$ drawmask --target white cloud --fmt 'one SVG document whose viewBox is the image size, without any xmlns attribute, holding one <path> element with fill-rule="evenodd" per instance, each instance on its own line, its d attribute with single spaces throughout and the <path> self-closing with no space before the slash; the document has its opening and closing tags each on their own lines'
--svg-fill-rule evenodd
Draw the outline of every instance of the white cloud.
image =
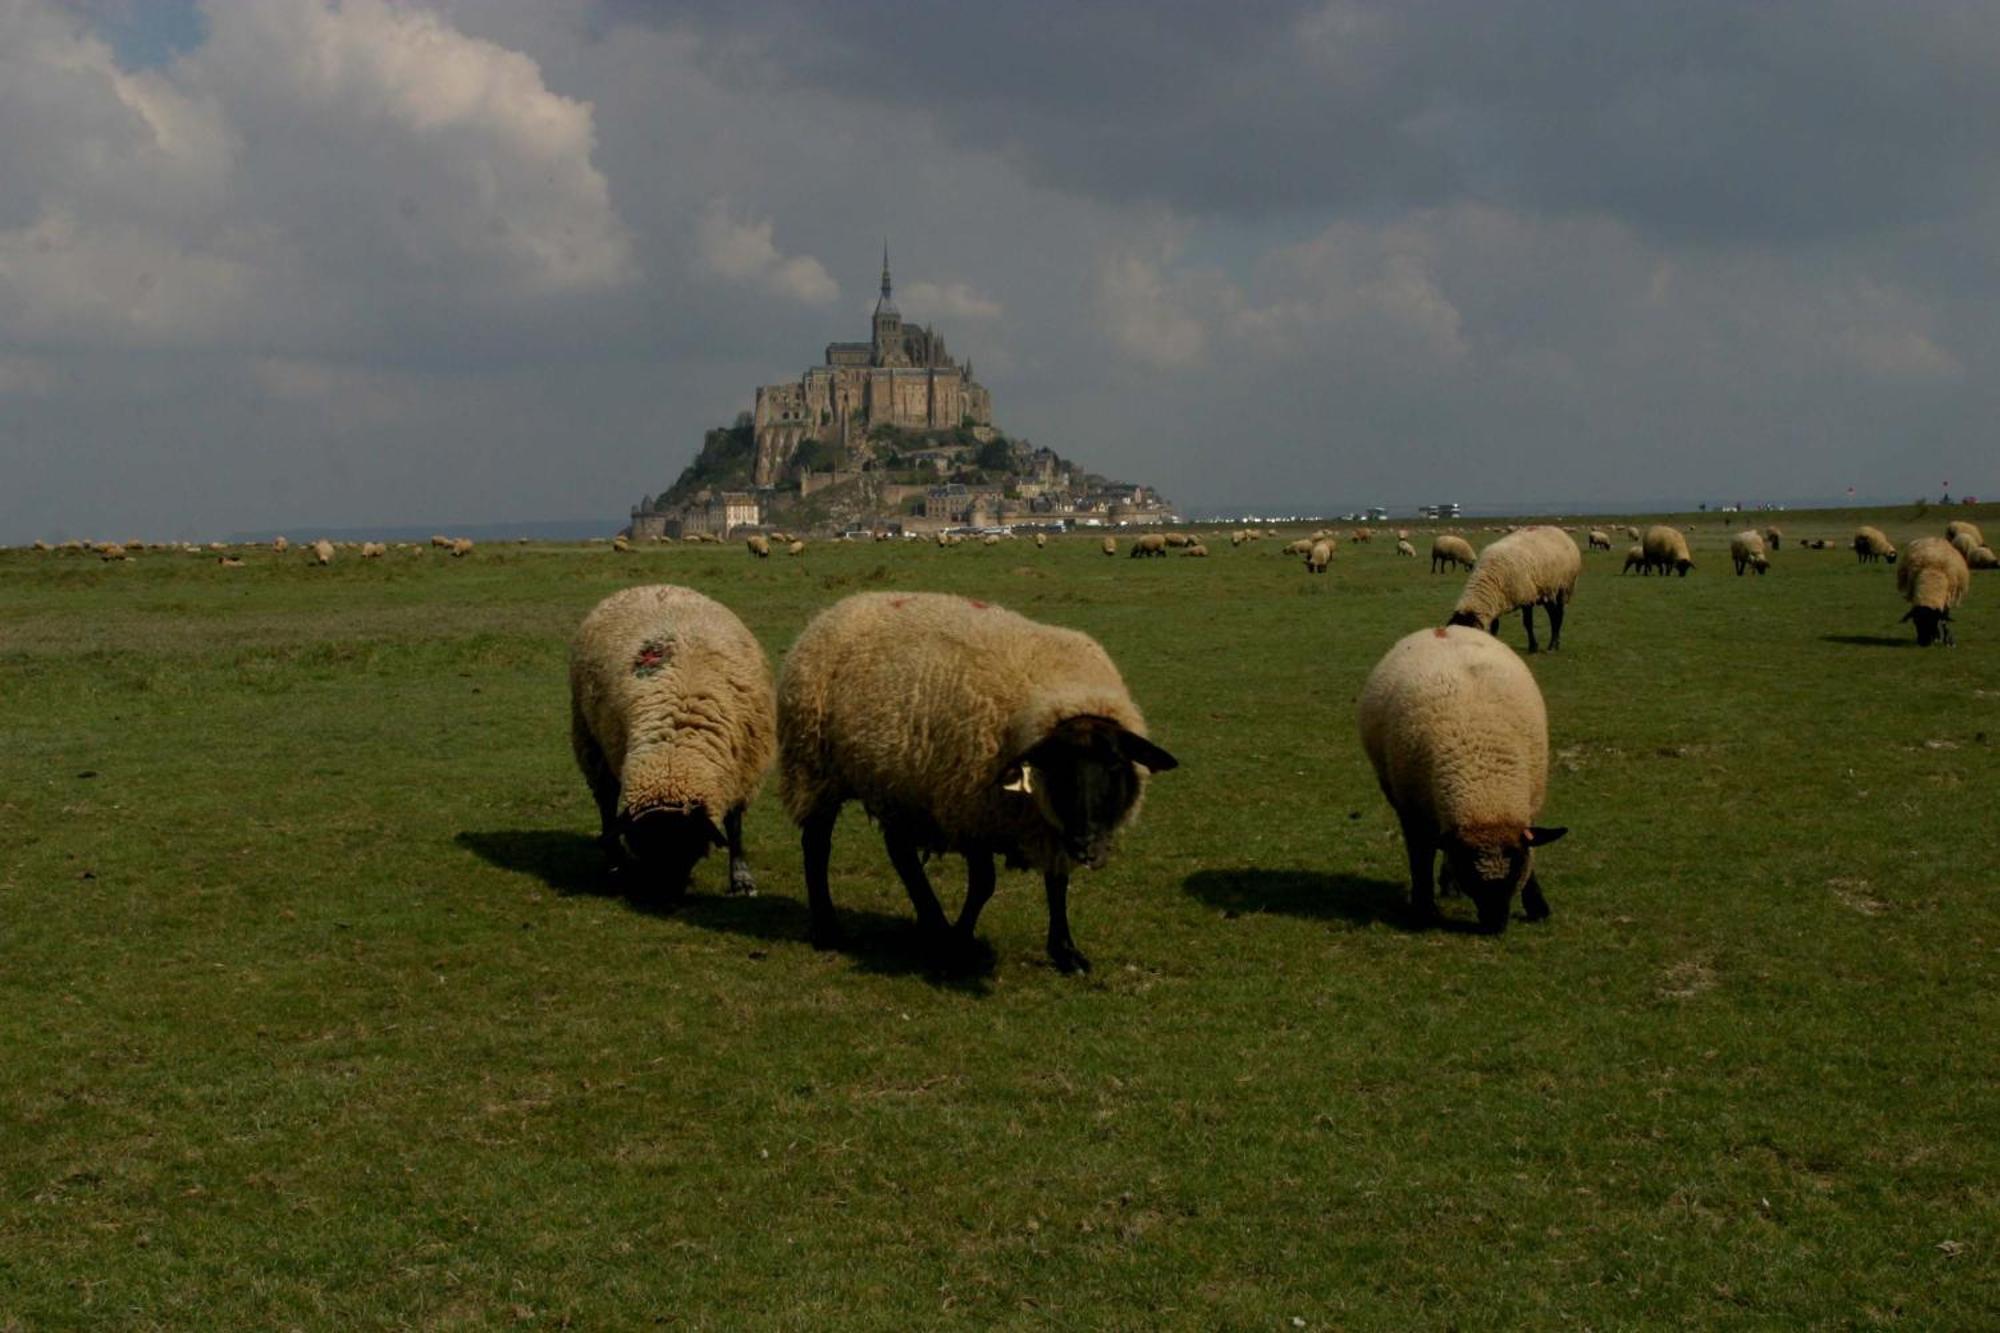
<svg viewBox="0 0 2000 1333">
<path fill-rule="evenodd" d="M 1198 310 L 1197 284 L 1185 275 L 1171 274 L 1165 264 L 1132 252 L 1112 257 L 1100 267 L 1097 292 L 1099 319 L 1118 349 L 1131 359 L 1160 369 L 1178 369 L 1196 366 L 1204 360 L 1209 334 Z"/>
<path fill-rule="evenodd" d="M 711 199 L 696 222 L 697 261 L 704 272 L 727 280 L 754 284 L 773 294 L 813 305 L 825 305 L 838 297 L 839 288 L 818 260 L 808 256 L 784 256 L 773 243 L 774 223 L 769 219 L 741 222 L 732 219 L 726 199 Z"/>
</svg>

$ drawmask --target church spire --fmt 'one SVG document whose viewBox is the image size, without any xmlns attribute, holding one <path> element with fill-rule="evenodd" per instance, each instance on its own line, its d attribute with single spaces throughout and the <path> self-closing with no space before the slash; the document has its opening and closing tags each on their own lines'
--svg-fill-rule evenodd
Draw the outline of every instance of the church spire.
<svg viewBox="0 0 2000 1333">
<path fill-rule="evenodd" d="M 891 301 L 891 280 L 889 260 L 888 244 L 885 237 L 884 245 L 880 295 L 883 302 Z"/>
</svg>

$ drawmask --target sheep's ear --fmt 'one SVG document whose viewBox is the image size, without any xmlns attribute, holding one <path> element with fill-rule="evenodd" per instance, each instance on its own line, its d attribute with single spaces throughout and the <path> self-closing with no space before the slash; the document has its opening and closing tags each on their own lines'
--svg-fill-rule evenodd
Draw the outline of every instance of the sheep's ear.
<svg viewBox="0 0 2000 1333">
<path fill-rule="evenodd" d="M 1002 790 L 1010 793 L 1032 796 L 1036 788 L 1036 777 L 1034 767 L 1024 763 L 1017 763 L 1009 766 L 1003 773 L 1000 784 Z"/>
<path fill-rule="evenodd" d="M 1169 771 L 1179 766 L 1178 760 L 1161 747 L 1131 731 L 1120 728 L 1116 738 L 1116 745 L 1120 756 L 1129 762 L 1139 764 L 1153 773 Z"/>
<path fill-rule="evenodd" d="M 1559 840 L 1568 833 L 1567 827 L 1549 827 L 1531 826 L 1525 830 L 1523 840 L 1527 846 L 1544 846 Z"/>
</svg>

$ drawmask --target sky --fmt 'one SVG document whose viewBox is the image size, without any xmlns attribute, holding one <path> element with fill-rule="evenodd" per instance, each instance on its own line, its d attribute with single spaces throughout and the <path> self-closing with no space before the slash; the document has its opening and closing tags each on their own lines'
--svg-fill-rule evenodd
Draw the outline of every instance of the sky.
<svg viewBox="0 0 2000 1333">
<path fill-rule="evenodd" d="M 1185 507 L 1320 510 L 1452 500 L 1486 509 L 1655 505 L 2000 493 L 2000 7 L 1978 1 L 1234 0 L 843 1 L 775 0 L 0 0 L 0 540 L 208 538 L 233 532 L 600 518 L 609 532 L 642 494 L 666 489 L 712 427 L 749 408 L 756 384 L 796 378 L 830 340 L 864 337 L 886 238 L 905 319 L 932 323 L 992 391 L 999 425 L 1108 475 L 1152 483 Z"/>
</svg>

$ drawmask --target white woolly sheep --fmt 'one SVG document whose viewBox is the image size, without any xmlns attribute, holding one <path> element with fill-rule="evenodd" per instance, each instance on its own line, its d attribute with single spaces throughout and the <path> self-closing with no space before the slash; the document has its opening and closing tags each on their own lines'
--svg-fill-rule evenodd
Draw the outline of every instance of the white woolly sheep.
<svg viewBox="0 0 2000 1333">
<path fill-rule="evenodd" d="M 1860 563 L 1874 563 L 1883 559 L 1893 564 L 1897 557 L 1896 549 L 1884 533 L 1872 526 L 1863 525 L 1857 531 L 1851 543 Z"/>
<path fill-rule="evenodd" d="M 124 561 L 129 558 L 126 547 L 121 543 L 112 542 L 103 544 L 99 549 L 98 553 L 103 561 L 111 562 L 118 561 Z"/>
<path fill-rule="evenodd" d="M 1193 540 L 1187 534 L 1176 532 L 1163 533 L 1163 540 L 1166 546 L 1177 549 L 1184 547 Z"/>
<path fill-rule="evenodd" d="M 1396 554 L 1400 557 L 1415 559 L 1417 555 L 1416 549 L 1412 543 L 1406 539 L 1398 539 L 1396 545 Z"/>
<path fill-rule="evenodd" d="M 1314 540 L 1310 538 L 1300 538 L 1289 543 L 1283 549 L 1282 554 L 1292 557 L 1298 557 L 1308 555 L 1315 544 Z"/>
<path fill-rule="evenodd" d="M 827 881 L 832 832 L 843 803 L 857 799 L 881 825 L 889 856 L 913 903 L 921 927 L 952 956 L 963 959 L 972 944 L 978 915 L 995 889 L 995 855 L 1010 865 L 1041 870 L 1048 902 L 1048 956 L 1062 972 L 1089 968 L 1067 924 L 1067 893 L 1072 868 L 1100 866 L 1139 803 L 1147 775 L 1176 767 L 1173 757 L 1147 739 L 1144 721 L 1111 660 L 1092 638 L 1074 630 L 1043 625 L 986 603 L 940 594 L 882 592 L 852 595 L 814 618 L 789 651 L 779 682 L 781 789 L 786 809 L 801 828 L 814 944 L 831 948 L 839 932 Z M 948 924 L 922 867 L 924 852 L 961 852 L 969 872 L 965 902 L 955 925 Z"/>
<path fill-rule="evenodd" d="M 764 536 L 760 534 L 753 534 L 746 539 L 746 548 L 751 555 L 760 559 L 769 557 L 771 550 L 770 541 Z"/>
<path fill-rule="evenodd" d="M 1334 543 L 1330 540 L 1321 540 L 1313 543 L 1305 561 L 1306 567 L 1309 572 L 1323 575 L 1333 557 Z"/>
<path fill-rule="evenodd" d="M 806 543 L 801 539 L 794 539 L 788 544 L 787 549 L 788 556 L 795 557 L 802 555 L 806 549 Z"/>
<path fill-rule="evenodd" d="M 1972 554 L 1979 546 L 1979 542 L 1972 533 L 1961 531 L 1950 535 L 1947 539 L 1969 562 Z"/>
<path fill-rule="evenodd" d="M 1945 537 L 1949 540 L 1954 540 L 1961 535 L 1970 537 L 1975 547 L 1986 544 L 1983 534 L 1977 524 L 1969 520 L 1950 520 L 1946 526 Z"/>
<path fill-rule="evenodd" d="M 1184 557 L 1206 558 L 1209 553 L 1207 547 L 1203 542 L 1191 542 L 1184 548 L 1182 553 Z"/>
<path fill-rule="evenodd" d="M 461 537 L 452 539 L 449 544 L 449 554 L 454 558 L 462 558 L 469 555 L 474 549 L 474 543 L 471 539 Z"/>
<path fill-rule="evenodd" d="M 1600 529 L 1591 529 L 1587 535 L 1588 548 L 1592 550 L 1600 550 L 1610 551 L 1612 542 L 1608 533 Z"/>
<path fill-rule="evenodd" d="M 632 549 L 632 545 L 627 537 L 621 534 L 614 537 L 611 543 L 612 549 L 618 553 L 629 553 Z"/>
<path fill-rule="evenodd" d="M 288 540 L 285 536 L 281 535 L 273 539 L 272 546 L 273 551 L 278 554 L 284 554 L 289 550 L 290 544 Z"/>
<path fill-rule="evenodd" d="M 1533 849 L 1559 839 L 1567 830 L 1534 825 L 1546 796 L 1548 753 L 1546 708 L 1532 673 L 1515 653 L 1489 635 L 1469 628 L 1445 627 L 1412 633 L 1392 646 L 1366 679 L 1356 714 L 1362 744 L 1401 829 L 1409 861 L 1412 909 L 1422 918 L 1437 915 L 1433 875 L 1438 852 L 1444 852 L 1446 880 L 1472 897 L 1482 929 L 1504 931 L 1514 893 L 1519 890 L 1528 921 L 1544 920 L 1550 911 L 1533 871 Z"/>
<path fill-rule="evenodd" d="M 1629 540 L 1636 542 L 1642 541 L 1642 534 L 1638 527 L 1634 525 L 1627 525 L 1626 532 Z"/>
<path fill-rule="evenodd" d="M 728 847 L 730 892 L 755 893 L 755 882 L 743 851 L 742 818 L 772 762 L 776 746 L 775 696 L 769 664 L 756 639 L 729 609 L 691 589 L 667 584 L 627 588 L 600 601 L 577 629 L 570 648 L 571 732 L 573 751 L 600 813 L 600 845 L 613 874 L 634 863 L 649 879 L 645 889 L 676 897 L 684 893 L 694 866 L 714 846 Z"/>
<path fill-rule="evenodd" d="M 1147 533 L 1136 539 L 1131 550 L 1131 558 L 1152 557 L 1165 557 L 1167 545 L 1165 536 L 1158 533 Z"/>
<path fill-rule="evenodd" d="M 1467 569 L 1473 568 L 1477 559 L 1476 553 L 1468 540 L 1455 534 L 1443 533 L 1434 537 L 1431 552 L 1431 571 L 1434 575 L 1442 569 L 1448 570 L 1456 566 L 1462 566 Z"/>
<path fill-rule="evenodd" d="M 1969 566 L 1955 546 L 1940 537 L 1915 538 L 1906 549 L 1897 571 L 1898 590 L 1911 607 L 1901 620 L 1914 623 L 1919 646 L 1929 646 L 1935 641 L 1951 647 L 1956 641 L 1951 626 L 1951 610 L 1959 604 L 1970 586 Z"/>
<path fill-rule="evenodd" d="M 1034 544 L 1038 550 L 1046 548 L 1047 542 L 1047 534 L 1038 531 L 1034 536 Z"/>
<path fill-rule="evenodd" d="M 2000 559 L 1990 547 L 1982 545 L 1974 548 L 1966 560 L 1970 569 L 1978 570 L 2000 568 Z"/>
<path fill-rule="evenodd" d="M 1670 570 L 1682 577 L 1695 566 L 1684 534 L 1678 529 L 1669 525 L 1654 525 L 1648 529 L 1642 542 L 1647 574 L 1657 569 L 1663 576 Z"/>
<path fill-rule="evenodd" d="M 1733 535 L 1729 544 L 1736 575 L 1740 577 L 1750 568 L 1755 568 L 1758 574 L 1763 574 L 1769 566 L 1765 556 L 1765 542 L 1763 536 L 1755 530 L 1746 530 Z"/>
<path fill-rule="evenodd" d="M 315 541 L 310 548 L 311 557 L 317 566 L 329 566 L 334 557 L 335 549 L 332 543 L 326 539 L 322 538 Z"/>
<path fill-rule="evenodd" d="M 1572 597 L 1583 563 L 1574 541 L 1557 527 L 1536 526 L 1510 533 L 1486 547 L 1480 554 L 1462 590 L 1448 624 L 1488 630 L 1497 636 L 1501 617 L 1518 608 L 1521 612 L 1530 654 L 1539 650 L 1535 632 L 1534 607 L 1545 607 L 1550 625 L 1549 649 L 1558 651 L 1567 603 Z"/>
<path fill-rule="evenodd" d="M 982 541 L 982 545 L 989 547 L 1000 545 L 1002 540 L 1000 536 L 996 534 L 987 534 Z"/>
<path fill-rule="evenodd" d="M 1107 536 L 1102 539 L 1101 550 L 1105 556 L 1115 556 L 1117 552 L 1117 543 L 1115 538 Z"/>
</svg>

